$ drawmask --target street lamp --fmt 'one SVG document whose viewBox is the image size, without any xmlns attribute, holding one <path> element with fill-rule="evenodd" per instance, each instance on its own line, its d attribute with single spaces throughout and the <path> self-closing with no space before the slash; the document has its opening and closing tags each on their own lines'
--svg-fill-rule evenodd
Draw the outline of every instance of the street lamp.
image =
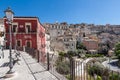
<svg viewBox="0 0 120 80">
<path fill-rule="evenodd" d="M 14 34 L 14 42 L 15 40 L 14 45 L 15 45 L 14 48 L 15 50 L 14 51 L 16 52 L 16 31 Z"/>
<path fill-rule="evenodd" d="M 10 38 L 9 51 L 9 60 L 10 58 L 9 63 L 9 68 L 10 68 L 8 72 L 6 73 L 8 74 L 12 74 L 13 73 L 12 68 L 13 68 L 13 64 L 12 53 L 11 54 L 12 50 L 12 37 L 11 30 L 13 19 L 14 12 L 8 7 L 4 12 L 6 16 L 7 20 L 7 24 L 9 25 L 9 34 Z"/>
</svg>

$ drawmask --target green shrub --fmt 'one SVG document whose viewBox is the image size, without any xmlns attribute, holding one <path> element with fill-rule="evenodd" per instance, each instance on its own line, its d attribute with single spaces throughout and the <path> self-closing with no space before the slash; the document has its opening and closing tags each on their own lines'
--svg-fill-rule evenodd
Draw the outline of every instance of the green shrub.
<svg viewBox="0 0 120 80">
<path fill-rule="evenodd" d="M 89 67 L 88 72 L 89 74 L 93 76 L 95 74 L 99 71 L 98 70 L 96 66 L 91 66 L 93 67 Z"/>
<path fill-rule="evenodd" d="M 97 76 L 97 79 L 95 80 L 102 80 L 101 76 Z"/>
<path fill-rule="evenodd" d="M 101 54 L 87 54 L 84 56 L 89 57 L 103 57 L 103 55 Z"/>
<path fill-rule="evenodd" d="M 91 64 L 93 65 L 89 65 L 88 72 L 91 76 L 95 76 L 93 75 L 95 74 L 99 76 L 103 79 L 103 77 L 107 78 L 109 76 L 109 72 L 107 68 L 104 67 L 101 63 L 97 62 L 93 63 Z"/>
<path fill-rule="evenodd" d="M 56 69 L 58 73 L 67 75 L 68 74 L 70 73 L 70 63 L 67 61 L 63 61 L 61 62 L 57 62 Z"/>
<path fill-rule="evenodd" d="M 72 80 L 70 78 L 70 74 L 69 74 L 65 76 L 67 79 L 68 80 Z"/>
<path fill-rule="evenodd" d="M 118 42 L 115 47 L 115 51 L 116 57 L 117 55 L 120 62 L 120 42 Z"/>
<path fill-rule="evenodd" d="M 116 73 L 114 73 L 110 75 L 109 79 L 112 80 L 120 80 L 120 75 Z"/>
<path fill-rule="evenodd" d="M 64 60 L 65 56 L 66 53 L 64 52 L 59 52 L 59 60 L 62 61 Z"/>
<path fill-rule="evenodd" d="M 97 58 L 95 59 L 101 63 L 107 60 L 106 58 L 100 57 L 101 58 Z"/>
<path fill-rule="evenodd" d="M 117 63 L 117 64 L 120 69 L 120 59 Z"/>
</svg>

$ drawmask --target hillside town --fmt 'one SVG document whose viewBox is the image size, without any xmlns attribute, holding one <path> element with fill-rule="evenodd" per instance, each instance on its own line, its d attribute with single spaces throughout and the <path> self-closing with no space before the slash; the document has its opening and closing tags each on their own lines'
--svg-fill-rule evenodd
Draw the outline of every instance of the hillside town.
<svg viewBox="0 0 120 80">
<path fill-rule="evenodd" d="M 68 24 L 65 22 L 61 23 L 44 23 L 43 26 L 45 27 L 46 33 L 46 34 L 50 36 L 51 50 L 54 49 L 54 51 L 58 51 L 56 52 L 63 51 L 71 51 L 69 50 L 75 51 L 76 49 L 76 43 L 79 42 L 84 43 L 82 44 L 86 47 L 87 51 L 96 51 L 96 53 L 100 52 L 102 47 L 105 47 L 107 50 L 109 47 L 109 50 L 113 50 L 115 46 L 116 43 L 120 41 L 120 25 L 112 25 L 108 24 L 104 25 L 98 25 L 82 23 L 80 24 Z M 108 43 L 108 46 L 101 46 L 102 44 L 106 44 L 107 45 Z"/>
<path fill-rule="evenodd" d="M 75 78 L 73 75 L 79 76 L 84 74 L 80 72 L 83 71 L 84 73 L 85 66 L 89 61 L 98 59 L 100 58 L 95 58 L 91 56 L 91 58 L 87 57 L 88 58 L 84 58 L 88 55 L 86 54 L 96 56 L 94 55 L 99 54 L 102 56 L 107 57 L 108 56 L 109 58 L 106 58 L 108 61 L 103 62 L 104 66 L 108 66 L 107 65 L 110 66 L 110 64 L 108 65 L 108 62 L 109 60 L 110 61 L 110 58 L 114 53 L 115 47 L 118 42 L 120 42 L 120 25 L 112 25 L 108 24 L 104 25 L 97 25 L 84 23 L 76 24 L 68 24 L 67 22 L 57 23 L 59 22 L 51 23 L 47 23 L 41 24 L 38 18 L 39 17 L 31 17 L 23 16 L 25 17 L 19 16 L 15 16 L 12 23 L 11 27 L 10 27 L 8 26 L 6 17 L 0 19 L 0 40 L 1 54 L 0 59 L 4 58 L 6 51 L 3 50 L 10 49 L 9 44 L 12 42 L 11 50 L 12 49 L 15 51 L 24 51 L 30 54 L 31 56 L 36 57 L 37 60 L 44 65 L 47 64 L 47 68 L 49 71 L 49 68 L 52 70 L 53 73 L 53 74 L 57 74 L 55 73 L 53 71 L 54 71 L 54 66 L 56 63 L 59 64 L 59 63 L 60 62 L 64 62 L 61 55 L 62 55 L 71 59 L 70 55 L 77 58 L 74 59 L 76 62 L 76 64 L 70 64 L 70 66 L 69 65 L 68 70 L 71 65 L 77 68 L 70 68 L 70 69 L 74 70 L 72 75 L 70 75 L 71 79 L 69 80 L 86 80 L 86 78 L 79 78 L 75 79 Z M 56 67 L 56 69 L 55 72 L 62 74 L 67 74 L 63 71 L 62 73 L 58 68 L 58 71 Z M 111 66 L 111 70 L 118 72 L 120 72 L 120 70 L 119 68 L 113 69 Z M 8 40 L 10 39 L 10 34 L 9 32 L 10 28 L 11 28 L 11 32 L 12 41 Z M 77 63 L 79 62 L 82 62 L 80 61 L 83 60 L 82 64 Z M 66 80 L 63 76 L 61 80 Z M 83 67 L 83 70 L 79 70 L 79 68 L 82 69 Z M 50 64 L 52 67 L 50 68 Z M 23 53 L 20 54 L 23 55 Z M 79 61 L 77 62 L 76 60 L 77 60 Z M 59 62 L 57 62 L 55 61 L 59 61 Z M 68 72 L 66 72 L 69 73 L 69 69 Z M 55 77 L 53 80 L 55 79 L 56 80 Z M 37 65 L 36 68 L 37 70 Z M 37 54 L 36 52 L 37 50 Z M 48 55 L 49 53 L 49 57 Z M 81 64 L 81 68 L 80 66 Z M 83 66 L 84 64 L 84 68 Z"/>
<path fill-rule="evenodd" d="M 5 16 L 2 18 L 0 18 L 0 80 L 54 80 L 120 80 L 120 29 L 120 25 L 113 25 L 109 24 L 103 25 L 99 25 L 83 23 L 75 24 L 69 24 L 66 22 L 45 23 L 41 23 L 41 21 L 39 17 L 29 16 L 14 16 L 14 12 L 8 7 L 4 12 L 5 12 Z"/>
<path fill-rule="evenodd" d="M 71 51 L 75 51 L 77 42 L 83 43 L 83 44 L 86 48 L 87 51 L 98 53 L 103 53 L 101 52 L 103 48 L 109 50 L 114 50 L 115 44 L 120 41 L 120 25 L 112 25 L 108 24 L 104 25 L 98 25 L 82 23 L 80 24 L 67 24 L 66 22 L 60 23 L 46 23 L 42 24 L 38 22 L 38 18 L 36 17 L 16 17 L 15 16 L 14 21 L 12 24 L 12 31 L 13 37 L 12 42 L 13 46 L 12 47 L 15 45 L 19 47 L 25 47 L 23 46 L 29 47 L 40 50 L 41 54 L 42 52 L 42 57 L 46 55 L 45 53 L 48 52 L 55 52 L 57 53 L 61 51 L 66 51 L 64 52 Z M 8 27 L 6 23 L 6 19 L 4 18 L 2 19 L 1 17 L 0 22 L 0 36 L 1 34 L 0 40 L 1 46 L 3 46 L 8 49 L 8 44 L 9 46 L 7 39 L 9 39 L 9 34 Z M 37 40 L 33 40 L 33 38 L 35 39 Z"/>
</svg>

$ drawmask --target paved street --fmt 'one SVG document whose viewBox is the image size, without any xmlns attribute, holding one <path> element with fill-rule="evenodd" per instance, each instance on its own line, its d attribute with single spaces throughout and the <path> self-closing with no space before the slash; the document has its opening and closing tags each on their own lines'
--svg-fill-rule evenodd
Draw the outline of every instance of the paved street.
<svg viewBox="0 0 120 80">
<path fill-rule="evenodd" d="M 120 68 L 114 65 L 109 64 L 109 60 L 106 60 L 108 61 L 104 61 L 102 64 L 106 67 L 111 69 L 109 70 L 117 71 L 115 72 L 120 72 Z M 110 63 L 118 61 L 117 59 L 113 60 L 110 60 Z"/>
<path fill-rule="evenodd" d="M 9 50 L 4 50 L 5 57 L 3 58 L 5 59 L 0 59 L 0 80 L 58 80 L 57 78 L 48 71 L 45 70 L 44 67 L 42 67 L 39 63 L 38 64 L 36 60 L 32 58 L 29 54 L 26 54 L 25 52 L 21 52 L 20 51 L 21 55 L 19 63 L 16 63 L 13 68 L 13 71 L 15 71 L 15 76 L 11 78 L 7 78 L 5 79 L 4 77 L 7 72 L 9 69 L 8 63 L 9 61 L 9 57 L 8 59 L 9 54 Z"/>
</svg>

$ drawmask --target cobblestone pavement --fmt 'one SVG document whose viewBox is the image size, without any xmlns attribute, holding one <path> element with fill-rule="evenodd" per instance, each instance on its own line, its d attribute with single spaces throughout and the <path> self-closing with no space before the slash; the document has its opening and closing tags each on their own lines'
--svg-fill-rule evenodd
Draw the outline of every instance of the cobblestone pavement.
<svg viewBox="0 0 120 80">
<path fill-rule="evenodd" d="M 24 52 L 20 52 L 21 54 L 20 58 L 19 56 L 20 60 L 20 61 L 14 65 L 13 70 L 14 71 L 15 71 L 14 75 L 15 73 L 14 77 L 10 78 L 4 78 L 4 77 L 9 69 L 9 57 L 8 59 L 9 55 L 9 50 L 4 50 L 5 57 L 0 59 L 0 80 L 61 80 L 59 79 L 58 79 L 48 71 L 45 70 L 43 66 L 42 67 L 39 63 L 38 64 L 36 60 L 32 58 L 29 54 L 27 54 Z M 11 54 L 14 55 L 14 53 Z"/>
</svg>

